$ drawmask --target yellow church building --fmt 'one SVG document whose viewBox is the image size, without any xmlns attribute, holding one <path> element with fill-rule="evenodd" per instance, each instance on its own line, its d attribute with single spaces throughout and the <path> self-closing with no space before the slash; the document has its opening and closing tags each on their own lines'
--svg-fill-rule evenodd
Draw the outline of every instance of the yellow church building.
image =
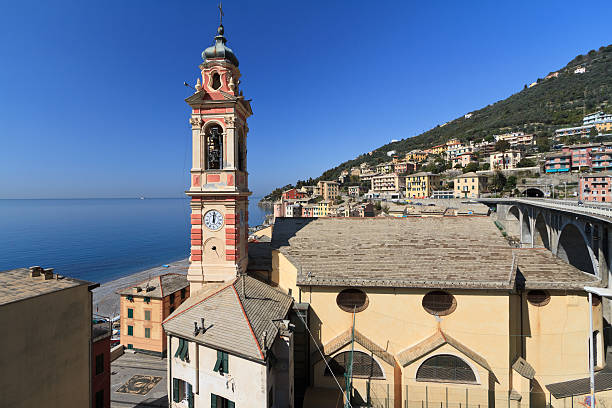
<svg viewBox="0 0 612 408">
<path fill-rule="evenodd" d="M 272 270 L 267 279 L 293 297 L 296 304 L 308 306 L 307 321 L 311 334 L 308 363 L 309 383 L 303 406 L 334 406 L 344 398 L 345 375 L 353 351 L 351 406 L 412 407 L 519 407 L 570 406 L 568 401 L 555 399 L 547 387 L 564 387 L 564 381 L 587 378 L 589 371 L 589 303 L 584 287 L 604 285 L 596 276 L 583 272 L 555 257 L 547 249 L 519 249 L 510 247 L 488 217 L 462 217 L 396 219 L 279 218 L 274 226 L 272 241 Z M 605 366 L 601 301 L 596 297 L 593 306 L 596 370 Z"/>
</svg>

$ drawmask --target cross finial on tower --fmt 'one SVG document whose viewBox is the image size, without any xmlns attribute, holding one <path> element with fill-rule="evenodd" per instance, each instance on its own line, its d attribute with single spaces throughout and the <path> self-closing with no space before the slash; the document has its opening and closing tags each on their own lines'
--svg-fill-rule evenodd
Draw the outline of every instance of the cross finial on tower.
<svg viewBox="0 0 612 408">
<path fill-rule="evenodd" d="M 218 7 L 220 15 L 220 25 L 222 25 L 222 19 L 224 15 L 222 8 L 222 3 L 220 0 Z"/>
</svg>

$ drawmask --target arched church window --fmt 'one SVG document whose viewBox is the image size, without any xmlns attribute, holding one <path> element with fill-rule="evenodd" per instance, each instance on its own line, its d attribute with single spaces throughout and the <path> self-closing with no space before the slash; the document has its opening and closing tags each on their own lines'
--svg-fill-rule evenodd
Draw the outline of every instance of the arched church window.
<svg viewBox="0 0 612 408">
<path fill-rule="evenodd" d="M 212 76 L 212 83 L 211 85 L 213 89 L 218 90 L 221 86 L 221 78 L 220 74 L 215 72 Z"/>
<path fill-rule="evenodd" d="M 469 365 L 464 361 L 458 357 L 451 355 L 442 354 L 431 357 L 423 362 L 417 371 L 416 377 L 417 381 L 451 382 L 460 383 L 476 383 L 476 375 Z"/>
<path fill-rule="evenodd" d="M 205 136 L 206 141 L 205 145 L 206 153 L 206 170 L 217 169 L 222 169 L 222 149 L 223 145 L 222 132 L 222 128 L 218 125 L 213 125 L 207 129 Z"/>
<path fill-rule="evenodd" d="M 352 374 L 354 377 L 371 378 L 385 378 L 382 369 L 372 356 L 360 351 L 353 351 L 352 362 Z M 347 368 L 351 362 L 351 351 L 346 351 L 339 354 L 330 359 L 324 373 L 325 376 L 343 376 L 347 370 Z"/>
</svg>

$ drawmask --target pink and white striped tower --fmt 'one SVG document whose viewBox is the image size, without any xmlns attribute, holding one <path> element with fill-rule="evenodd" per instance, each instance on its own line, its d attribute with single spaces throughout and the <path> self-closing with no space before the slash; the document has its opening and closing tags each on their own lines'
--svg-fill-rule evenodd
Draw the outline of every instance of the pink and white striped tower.
<svg viewBox="0 0 612 408">
<path fill-rule="evenodd" d="M 186 100 L 192 110 L 190 121 L 192 128 L 193 151 L 190 188 L 186 193 L 191 199 L 191 253 L 188 274 L 191 293 L 195 293 L 208 283 L 228 281 L 246 271 L 248 260 L 248 197 L 251 193 L 248 188 L 247 157 L 246 139 L 248 131 L 246 119 L 253 114 L 249 101 L 245 100 L 239 88 L 241 74 L 238 68 L 238 61 L 232 50 L 225 45 L 224 28 L 220 24 L 214 44 L 202 53 L 203 63 L 199 65 L 201 76 L 196 83 L 196 92 Z"/>
</svg>

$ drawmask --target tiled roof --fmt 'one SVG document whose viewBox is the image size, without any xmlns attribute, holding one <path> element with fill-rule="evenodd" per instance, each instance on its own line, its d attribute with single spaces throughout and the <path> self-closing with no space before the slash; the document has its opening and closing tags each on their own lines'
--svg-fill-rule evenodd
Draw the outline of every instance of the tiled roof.
<svg viewBox="0 0 612 408">
<path fill-rule="evenodd" d="M 525 248 L 521 249 L 514 249 L 514 253 L 517 261 L 518 269 L 525 279 L 525 289 L 574 289 L 579 290 L 584 288 L 584 286 L 601 286 L 603 282 L 594 275 L 582 271 L 576 268 L 555 256 L 548 250 L 544 248 Z"/>
<path fill-rule="evenodd" d="M 292 303 L 292 298 L 276 289 L 249 276 L 239 278 L 229 283 L 213 283 L 194 294 L 182 304 L 164 321 L 163 326 L 167 332 L 207 346 L 258 361 L 264 361 L 266 352 L 271 346 L 279 331 L 279 320 L 286 318 Z M 201 318 L 205 319 L 206 332 L 194 335 L 194 321 L 201 327 Z"/>
<path fill-rule="evenodd" d="M 442 330 L 438 330 L 434 334 L 413 346 L 401 352 L 397 356 L 397 360 L 400 365 L 404 367 L 437 349 L 443 345 L 448 344 L 470 358 L 484 368 L 492 372 L 492 370 L 486 359 L 475 352 L 455 339 L 446 334 Z"/>
<path fill-rule="evenodd" d="M 248 265 L 247 269 L 250 271 L 272 271 L 272 257 L 271 253 L 270 242 L 250 242 L 248 245 Z"/>
<path fill-rule="evenodd" d="M 546 385 L 546 387 L 553 395 L 556 399 L 574 396 L 584 395 L 590 393 L 590 381 L 589 377 L 556 383 Z M 602 370 L 594 374 L 595 386 L 595 392 L 607 391 L 612 389 L 612 369 L 607 367 Z"/>
<path fill-rule="evenodd" d="M 393 366 L 395 364 L 395 360 L 392 354 L 386 351 L 381 347 L 369 339 L 357 330 L 355 330 L 354 335 L 355 341 L 372 353 L 384 361 Z M 352 340 L 352 329 L 350 328 L 345 331 L 331 340 L 323 347 L 323 351 L 326 356 L 330 356 L 348 344 L 350 344 Z M 312 352 L 311 359 L 314 364 L 321 359 L 321 355 L 317 350 Z"/>
<path fill-rule="evenodd" d="M 280 218 L 276 220 L 272 240 L 272 249 L 277 249 L 298 268 L 297 284 L 302 285 L 343 286 L 370 286 L 440 288 L 477 288 L 512 289 L 514 282 L 514 273 L 511 249 L 488 217 L 460 217 L 428 218 L 413 217 L 409 218 L 322 218 L 316 219 Z"/>
<path fill-rule="evenodd" d="M 351 218 L 276 218 L 271 247 L 278 250 L 298 268 L 297 285 L 388 287 L 488 289 L 513 289 L 518 268 L 526 280 L 526 288 L 580 289 L 586 285 L 597 286 L 601 284 L 597 277 L 580 271 L 544 249 L 518 249 L 510 247 L 489 217 L 469 217 Z"/>
<path fill-rule="evenodd" d="M 6 304 L 30 298 L 81 285 L 89 285 L 91 290 L 92 288 L 99 285 L 93 283 L 76 279 L 65 277 L 56 274 L 48 275 L 51 277 L 45 280 L 44 276 L 30 277 L 30 270 L 26 268 L 20 268 L 18 269 L 0 271 L 0 305 Z"/>
<path fill-rule="evenodd" d="M 521 357 L 518 357 L 512 366 L 513 370 L 514 370 L 522 376 L 526 378 L 532 380 L 535 376 L 535 369 L 525 360 Z"/>
<path fill-rule="evenodd" d="M 189 283 L 185 274 L 169 273 L 168 274 L 160 275 L 140 283 L 137 285 L 120 290 L 117 294 L 124 295 L 141 296 L 159 299 L 189 286 Z M 134 293 L 132 288 L 137 287 L 141 288 L 141 292 Z"/>
</svg>

